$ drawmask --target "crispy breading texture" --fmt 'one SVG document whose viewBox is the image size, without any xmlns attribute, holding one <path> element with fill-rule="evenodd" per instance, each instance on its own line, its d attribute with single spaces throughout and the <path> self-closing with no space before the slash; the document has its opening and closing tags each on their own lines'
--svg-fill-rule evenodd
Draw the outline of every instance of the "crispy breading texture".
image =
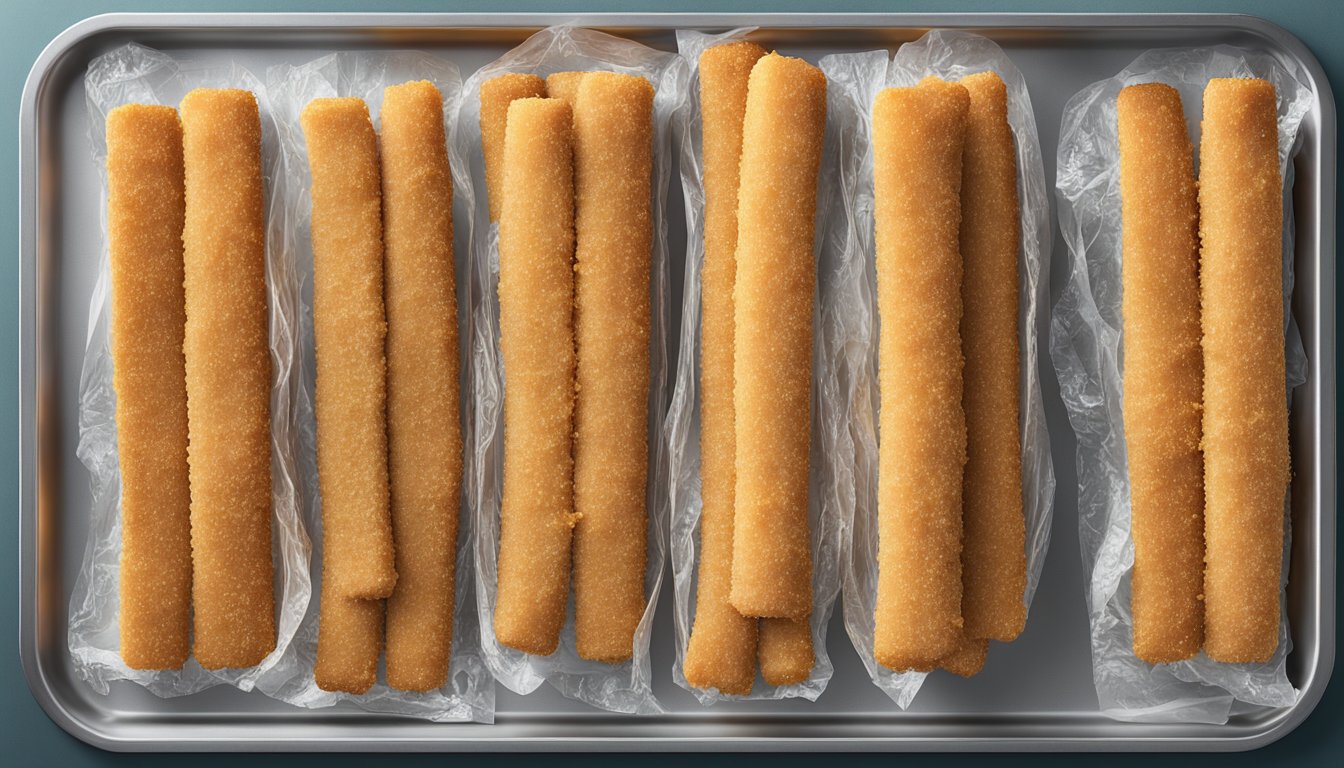
<svg viewBox="0 0 1344 768">
<path fill-rule="evenodd" d="M 430 82 L 420 81 L 386 87 L 381 112 L 381 155 L 387 320 L 387 409 L 391 511 L 398 583 L 387 603 L 387 677 L 390 687 L 421 692 L 441 687 L 447 680 L 453 635 L 455 573 L 463 466 L 459 400 L 459 348 L 454 249 L 453 192 L 440 91 Z"/>
<path fill-rule="evenodd" d="M 184 349 L 188 411 L 195 659 L 206 669 L 254 666 L 276 647 L 272 560 L 271 363 L 268 329 L 260 117 L 255 96 L 245 90 L 195 89 L 179 105 L 183 127 L 185 211 L 183 233 L 185 318 Z"/>
<path fill-rule="evenodd" d="M 738 204 L 739 231 L 736 256 L 734 365 L 735 379 L 735 444 L 751 450 L 737 450 L 731 603 L 746 616 L 802 619 L 812 611 L 812 570 L 808 502 L 815 271 L 814 232 L 818 181 L 826 113 L 826 75 L 803 60 L 771 54 L 758 60 L 751 71 L 744 121 Z"/>
<path fill-rule="evenodd" d="M 186 320 L 183 281 L 182 229 L 185 215 L 182 126 L 173 107 L 130 104 L 111 110 L 106 123 L 111 291 L 111 350 L 116 401 L 117 449 L 121 477 L 120 654 L 132 669 L 179 669 L 190 652 L 191 548 L 186 375 L 183 347 Z"/>
<path fill-rule="evenodd" d="M 1204 391 L 1203 427 L 1205 508 L 1205 653 L 1218 662 L 1265 662 L 1271 657 L 1278 643 L 1285 504 L 1290 475 L 1285 377 L 1284 310 L 1282 292 L 1283 187 L 1279 164 L 1275 90 L 1269 82 L 1256 79 L 1212 79 L 1205 90 L 1199 180 Z"/>
<path fill-rule="evenodd" d="M 964 639 L 958 649 L 939 663 L 939 667 L 961 677 L 968 678 L 978 674 L 983 668 L 987 657 L 988 639 Z"/>
<path fill-rule="evenodd" d="M 930 670 L 962 644 L 961 581 L 962 488 L 966 449 L 960 330 L 962 261 L 960 249 L 962 158 L 970 96 L 964 86 L 928 77 L 916 87 L 884 89 L 873 105 L 873 143 L 875 162 L 876 269 L 881 326 L 879 344 L 880 431 L 878 502 L 879 530 L 879 578 L 875 617 L 875 655 L 878 662 L 892 670 Z"/>
<path fill-rule="evenodd" d="M 567 71 L 549 74 L 545 80 L 546 97 L 563 100 L 573 108 L 576 106 L 580 83 L 587 72 L 579 71 Z"/>
<path fill-rule="evenodd" d="M 815 658 L 809 618 L 799 619 L 764 618 L 759 620 L 759 663 L 763 678 L 768 685 L 777 686 L 796 684 L 807 679 L 815 663 Z"/>
<path fill-rule="evenodd" d="M 500 342 L 506 379 L 504 405 L 504 472 L 494 633 L 502 644 L 528 653 L 546 655 L 555 651 L 564 621 L 570 574 L 572 529 L 575 523 L 573 488 L 573 417 L 575 393 L 574 294 L 574 195 L 571 108 L 560 99 L 517 99 L 509 109 L 505 149 L 504 204 L 500 222 Z"/>
<path fill-rule="evenodd" d="M 1131 602 L 1134 654 L 1149 663 L 1165 663 L 1190 658 L 1200 650 L 1203 636 L 1203 457 L 1200 450 L 1203 363 L 1201 350 L 1197 195 L 1191 144 L 1179 94 L 1171 86 L 1154 83 L 1123 88 L 1117 100 L 1122 210 L 1122 314 L 1124 329 L 1123 411 L 1130 484 L 1131 532 L 1135 544 Z"/>
<path fill-rule="evenodd" d="M 315 683 L 321 690 L 357 694 L 365 693 L 376 682 L 379 657 L 383 649 L 384 601 L 349 598 L 330 588 L 324 580 L 321 590 L 318 647 L 314 670 Z"/>
<path fill-rule="evenodd" d="M 691 685 L 732 695 L 750 694 L 756 674 L 758 621 L 740 615 L 730 602 L 735 479 L 733 376 L 735 250 L 737 239 L 737 198 L 744 115 L 751 69 L 767 52 L 754 42 L 738 41 L 710 47 L 699 58 L 704 205 L 704 256 L 701 277 L 701 456 L 700 471 L 702 503 L 695 615 L 682 671 Z"/>
<path fill-rule="evenodd" d="M 580 78 L 573 115 L 576 212 L 575 335 L 577 346 L 577 398 L 575 416 L 574 498 L 578 520 L 573 533 L 573 576 L 577 649 L 581 658 L 617 663 L 632 657 L 634 633 L 646 607 L 644 586 L 647 556 L 647 489 L 650 359 L 652 212 L 653 88 L 644 77 L 597 71 Z"/>
<path fill-rule="evenodd" d="M 504 152 L 507 116 L 510 104 L 516 99 L 546 96 L 545 82 L 541 77 L 529 74 L 509 73 L 492 78 L 482 83 L 480 90 L 480 125 L 482 152 L 485 167 L 489 215 L 492 222 L 499 220 L 502 210 L 502 198 L 504 187 Z"/>
</svg>

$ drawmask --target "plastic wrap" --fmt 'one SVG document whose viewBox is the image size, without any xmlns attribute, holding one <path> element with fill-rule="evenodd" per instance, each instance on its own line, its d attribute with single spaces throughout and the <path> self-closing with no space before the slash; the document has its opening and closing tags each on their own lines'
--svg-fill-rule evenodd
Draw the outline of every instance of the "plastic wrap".
<svg viewBox="0 0 1344 768">
<path fill-rule="evenodd" d="M 888 66 L 885 51 L 827 56 L 821 61 L 834 90 L 835 121 L 843 127 L 842 177 L 849 227 L 846 235 L 843 297 L 852 314 L 854 342 L 845 349 L 844 380 L 848 388 L 847 418 L 854 437 L 854 519 L 844 584 L 846 628 L 874 683 L 902 708 L 908 707 L 928 673 L 892 671 L 875 662 L 873 647 L 878 567 L 877 489 L 878 433 L 878 316 L 876 308 L 873 159 L 870 142 L 871 109 L 874 98 L 885 87 L 912 86 L 929 74 L 952 80 L 983 71 L 995 71 L 1007 85 L 1008 117 L 1015 139 L 1021 230 L 1019 305 L 1022 487 L 1026 528 L 1027 583 L 1023 599 L 1028 609 L 1040 576 L 1048 546 L 1055 482 L 1039 377 L 1037 316 L 1047 297 L 1051 232 L 1041 149 L 1028 90 L 1022 74 L 997 44 L 983 37 L 965 32 L 932 30 L 917 41 L 903 45 Z"/>
<path fill-rule="evenodd" d="M 651 209 L 653 213 L 649 420 L 649 466 L 647 478 L 648 532 L 645 611 L 634 635 L 633 659 L 617 665 L 581 659 L 576 649 L 572 594 L 558 649 L 549 656 L 530 655 L 500 645 L 494 634 L 503 452 L 503 391 L 506 381 L 499 349 L 498 258 L 497 227 L 488 221 L 488 206 L 475 206 L 468 292 L 468 332 L 462 336 L 471 349 L 469 381 L 474 400 L 467 418 L 467 493 L 476 517 L 475 554 L 479 620 L 485 659 L 496 679 L 512 691 L 527 694 L 546 680 L 565 696 L 608 711 L 650 715 L 664 711 L 651 689 L 650 634 L 664 567 L 667 508 L 666 458 L 660 432 L 667 401 L 667 349 L 669 286 L 666 203 L 672 170 L 671 137 L 684 120 L 688 96 L 688 71 L 680 57 L 600 32 L 564 25 L 542 30 L 494 62 L 478 70 L 465 83 L 453 140 L 461 155 L 470 159 L 476 199 L 485 200 L 484 173 L 480 151 L 480 84 L 495 76 L 512 72 L 546 74 L 563 71 L 615 71 L 645 77 L 654 87 L 654 158 Z"/>
<path fill-rule="evenodd" d="M 254 92 L 260 111 L 267 219 L 266 274 L 272 368 L 271 421 L 273 496 L 273 551 L 277 641 L 275 649 L 255 668 L 206 670 L 192 657 L 178 670 L 147 671 L 129 669 L 119 655 L 119 568 L 121 548 L 120 479 L 117 448 L 112 363 L 109 347 L 110 271 L 107 235 L 103 235 L 99 271 L 90 305 L 89 326 L 80 384 L 78 456 L 92 474 L 92 503 L 88 544 L 71 597 L 68 643 L 76 674 L 104 695 L 113 680 L 128 679 L 163 697 L 189 694 L 224 682 L 246 691 L 286 679 L 298 671 L 290 643 L 310 602 L 309 541 L 300 516 L 295 432 L 303 413 L 297 397 L 298 289 L 294 253 L 284 235 L 281 215 L 283 174 L 274 116 L 261 83 L 240 65 L 200 65 L 131 43 L 92 60 L 85 79 L 93 159 L 101 176 L 100 221 L 104 234 L 108 224 L 105 125 L 107 112 L 126 103 L 177 105 L 186 92 L 198 87 L 237 87 Z"/>
<path fill-rule="evenodd" d="M 1061 228 L 1070 251 L 1070 275 L 1053 313 L 1051 348 L 1064 402 L 1077 438 L 1080 532 L 1091 629 L 1094 679 L 1102 712 L 1118 720 L 1223 723 L 1238 704 L 1278 707 L 1293 705 L 1298 695 L 1286 677 L 1286 658 L 1291 649 L 1285 606 L 1276 652 L 1267 664 L 1216 664 L 1201 653 L 1191 660 L 1150 666 L 1133 655 L 1129 576 L 1133 565 L 1128 474 L 1122 415 L 1121 219 L 1116 98 L 1126 85 L 1159 81 L 1178 89 L 1197 148 L 1204 87 L 1213 77 L 1263 77 L 1275 86 L 1278 97 L 1279 152 L 1284 181 L 1283 286 L 1287 392 L 1306 381 L 1306 358 L 1290 308 L 1293 280 L 1292 157 L 1298 145 L 1298 128 L 1311 103 L 1311 91 L 1297 65 L 1222 45 L 1215 48 L 1148 51 L 1114 77 L 1083 89 L 1065 105 L 1058 155 L 1057 185 Z M 1283 579 L 1286 586 L 1290 536 L 1285 535 Z"/>
<path fill-rule="evenodd" d="M 300 401 L 304 417 L 299 432 L 299 460 L 303 476 L 304 512 L 315 546 L 315 563 L 321 563 L 322 518 L 316 456 L 316 426 L 313 414 L 315 371 L 313 324 L 311 312 L 312 284 L 310 175 L 305 142 L 298 117 L 312 98 L 347 96 L 363 98 L 377 127 L 385 87 L 415 80 L 430 80 L 443 93 L 445 132 L 451 135 L 462 83 L 457 69 L 449 60 L 408 51 L 343 53 L 332 54 L 298 66 L 280 65 L 267 72 L 268 89 L 279 130 L 285 186 L 278 212 L 289 252 L 295 254 L 302 290 L 299 324 L 303 353 L 300 362 Z M 320 608 L 320 587 L 295 638 L 293 648 L 300 670 L 288 679 L 261 687 L 269 695 L 300 707 L 319 708 L 347 701 L 364 710 L 412 716 L 440 722 L 457 721 L 493 722 L 494 686 L 481 654 L 476 616 L 472 609 L 471 514 L 460 513 L 458 540 L 455 612 L 448 683 L 429 692 L 412 692 L 389 688 L 381 662 L 378 680 L 368 692 L 358 695 L 320 690 L 314 679 Z M 453 178 L 455 252 L 459 266 L 465 262 L 463 244 L 469 242 L 475 198 L 465 158 L 449 143 L 449 160 Z M 314 567 L 317 585 L 321 584 L 321 567 Z"/>
<path fill-rule="evenodd" d="M 699 549 L 700 487 L 700 270 L 704 255 L 703 224 L 704 193 L 701 164 L 701 131 L 697 84 L 690 87 L 690 119 L 680 141 L 682 185 L 686 203 L 687 249 L 678 368 L 667 424 L 671 503 L 671 555 L 674 578 L 676 650 L 673 679 L 707 706 L 721 700 L 802 698 L 814 700 L 824 691 L 833 671 L 825 637 L 840 585 L 840 574 L 853 504 L 853 447 L 845 417 L 845 393 L 841 362 L 843 352 L 856 340 L 852 306 L 842 299 L 848 267 L 844 255 L 845 232 L 839 186 L 841 135 L 832 114 L 835 103 L 833 87 L 828 83 L 828 113 L 823 159 L 819 177 L 816 235 L 817 299 L 814 303 L 815 342 L 813 360 L 811 470 L 809 485 L 809 514 L 813 567 L 813 611 L 809 619 L 815 656 L 814 666 L 807 680 L 787 686 L 768 686 L 759 674 L 750 696 L 732 696 L 691 686 L 682 672 L 694 614 Z M 678 48 L 689 69 L 696 72 L 701 52 L 717 43 L 747 37 L 750 29 L 713 36 L 691 31 L 678 31 Z"/>
</svg>

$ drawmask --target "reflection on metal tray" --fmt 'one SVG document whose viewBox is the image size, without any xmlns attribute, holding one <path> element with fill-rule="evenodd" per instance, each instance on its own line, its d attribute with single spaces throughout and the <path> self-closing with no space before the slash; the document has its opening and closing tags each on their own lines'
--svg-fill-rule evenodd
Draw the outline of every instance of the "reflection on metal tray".
<svg viewBox="0 0 1344 768">
<path fill-rule="evenodd" d="M 1335 108 L 1326 78 L 1312 54 L 1293 36 L 1263 20 L 1240 16 L 1170 15 L 549 15 L 373 14 L 217 15 L 102 15 L 77 24 L 54 40 L 37 60 L 23 94 L 21 121 L 21 653 L 27 679 L 38 701 L 60 726 L 89 743 L 112 749 L 181 750 L 808 750 L 1249 749 L 1279 738 L 1303 720 L 1320 699 L 1331 670 L 1335 645 L 1334 585 L 1335 433 Z M 1293 560 L 1288 596 L 1294 647 L 1288 673 L 1303 695 L 1293 709 L 1239 713 L 1225 726 L 1115 723 L 1096 712 L 1077 533 L 1074 445 L 1047 354 L 1040 361 L 1059 483 L 1051 548 L 1025 633 L 1012 645 L 994 644 L 984 673 L 968 681 L 935 673 L 908 712 L 901 712 L 871 684 L 837 617 L 829 636 L 835 676 L 819 701 L 751 702 L 704 708 L 672 682 L 671 589 L 664 589 L 654 635 L 655 690 L 671 712 L 651 719 L 594 712 L 545 688 L 526 698 L 500 691 L 495 725 L 441 724 L 374 715 L 345 707 L 309 711 L 222 687 L 182 699 L 162 700 L 130 684 L 118 684 L 103 698 L 74 677 L 65 645 L 69 595 L 85 544 L 89 478 L 75 456 L 78 379 L 99 245 L 97 176 L 89 155 L 81 76 L 90 58 L 131 40 L 197 60 L 238 60 L 258 72 L 275 63 L 305 61 L 335 49 L 416 48 L 444 55 L 468 74 L 545 25 L 575 21 L 675 51 L 675 29 L 759 26 L 758 41 L 814 60 L 828 52 L 894 48 L 935 26 L 969 29 L 997 40 L 1021 68 L 1031 89 L 1050 183 L 1062 104 L 1080 87 L 1111 76 L 1147 48 L 1228 43 L 1302 62 L 1316 95 L 1295 167 L 1296 286 L 1293 303 L 1311 364 L 1310 378 L 1293 400 Z M 674 295 L 680 295 L 684 244 L 680 194 L 669 194 Z M 1063 244 L 1055 234 L 1052 298 L 1064 281 Z M 1044 350 L 1049 313 L 1042 313 L 1038 329 Z"/>
</svg>

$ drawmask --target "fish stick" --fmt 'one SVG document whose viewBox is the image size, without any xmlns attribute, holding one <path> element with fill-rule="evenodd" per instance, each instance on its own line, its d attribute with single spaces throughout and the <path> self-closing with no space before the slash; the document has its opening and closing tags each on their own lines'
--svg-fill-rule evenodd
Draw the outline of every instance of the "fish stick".
<svg viewBox="0 0 1344 768">
<path fill-rule="evenodd" d="M 193 656 L 206 669 L 254 666 L 276 647 L 272 562 L 271 365 L 268 330 L 260 119 L 255 96 L 246 90 L 196 89 L 186 95 L 179 106 L 183 128 L 185 210 L 183 235 L 185 317 L 184 352 L 188 412 L 194 635 Z"/>
<path fill-rule="evenodd" d="M 509 106 L 516 99 L 532 97 L 544 97 L 546 93 L 545 81 L 539 76 L 529 74 L 511 73 L 495 77 L 482 83 L 480 91 L 480 124 L 482 153 L 485 169 L 489 215 L 492 222 L 498 221 L 502 211 L 502 199 L 504 180 L 504 160 L 506 125 Z"/>
<path fill-rule="evenodd" d="M 826 111 L 826 78 L 820 70 L 802 60 L 771 54 L 759 59 L 751 71 L 744 119 L 738 207 L 739 232 L 736 255 L 734 369 L 735 444 L 752 449 L 737 451 L 731 602 L 743 615 L 776 618 L 804 618 L 812 610 L 812 570 L 808 507 L 813 317 L 815 287 L 814 222 Z"/>
<path fill-rule="evenodd" d="M 111 110 L 107 119 L 108 216 L 111 282 L 111 349 L 116 400 L 117 452 L 121 476 L 120 653 L 132 669 L 180 669 L 190 651 L 191 548 L 186 375 L 183 351 L 185 324 L 182 242 L 184 211 L 182 128 L 175 109 L 166 106 L 128 105 Z"/>
<path fill-rule="evenodd" d="M 1203 517 L 1203 457 L 1200 450 L 1203 374 L 1200 319 L 1197 228 L 1199 219 L 1192 150 L 1179 93 L 1168 85 L 1153 83 L 1125 87 L 1117 100 L 1122 210 L 1123 413 L 1130 485 L 1131 532 L 1134 543 L 1131 602 L 1134 654 L 1149 663 L 1168 663 L 1193 657 L 1202 646 L 1204 542 Z"/>
<path fill-rule="evenodd" d="M 768 685 L 777 686 L 796 684 L 808 679 L 815 662 L 810 622 L 808 618 L 799 619 L 765 618 L 759 620 L 759 663 L 763 678 Z"/>
<path fill-rule="evenodd" d="M 322 502 L 324 579 L 338 595 L 364 600 L 390 596 L 397 580 L 389 507 L 384 344 L 387 330 L 383 298 L 383 259 L 381 193 L 377 140 L 364 101 L 353 98 L 313 99 L 300 115 L 312 177 L 313 321 L 316 358 L 316 414 L 318 475 Z"/>
<path fill-rule="evenodd" d="M 524 98 L 510 106 L 505 147 L 504 205 L 500 220 L 500 344 L 506 380 L 504 400 L 504 469 L 496 605 L 494 627 L 499 643 L 527 653 L 547 655 L 555 651 L 564 622 L 570 574 L 572 529 L 575 524 L 572 451 L 575 389 L 575 352 L 573 322 L 574 195 L 571 108 L 561 100 Z"/>
<path fill-rule="evenodd" d="M 421 692 L 443 686 L 448 676 L 455 603 L 455 567 L 463 467 L 459 401 L 459 352 L 454 251 L 453 194 L 440 91 L 429 82 L 421 81 L 387 87 L 381 112 L 381 156 L 385 261 L 388 451 L 391 513 L 398 582 L 387 602 L 387 677 L 390 687 Z"/>
<path fill-rule="evenodd" d="M 573 573 L 577 651 L 582 658 L 608 662 L 621 662 L 632 657 L 634 632 L 644 612 L 647 533 L 648 401 L 650 382 L 650 359 L 652 212 L 653 87 L 643 77 L 600 71 L 581 78 L 574 106 L 574 179 L 576 204 L 575 337 L 577 344 L 577 400 L 575 408 L 574 497 L 578 520 L 573 532 Z"/>
<path fill-rule="evenodd" d="M 315 682 L 321 690 L 357 694 L 365 693 L 376 682 L 379 657 L 383 648 L 384 612 L 384 601 L 356 599 L 344 596 L 323 582 L 321 593 L 318 646 L 314 672 Z"/>
<path fill-rule="evenodd" d="M 1285 496 L 1290 477 L 1286 397 L 1282 267 L 1283 187 L 1279 164 L 1275 89 L 1267 81 L 1255 79 L 1212 79 L 1205 90 L 1199 180 L 1204 387 L 1203 435 L 1205 478 L 1205 653 L 1217 662 L 1266 662 L 1278 645 Z"/>
<path fill-rule="evenodd" d="M 964 86 L 928 77 L 916 87 L 886 89 L 877 96 L 873 108 L 873 131 L 878 303 L 881 326 L 879 345 L 880 429 L 878 502 L 879 576 L 875 617 L 875 658 L 892 670 L 930 670 L 962 643 L 961 596 L 962 487 L 966 450 L 960 331 L 962 259 L 960 249 L 962 155 L 970 97 Z"/>
<path fill-rule="evenodd" d="M 568 71 L 554 73 L 547 76 L 545 81 L 546 97 L 563 100 L 573 108 L 575 107 L 580 83 L 586 73 L 582 71 Z"/>
<path fill-rule="evenodd" d="M 963 262 L 961 338 L 965 362 L 962 399 L 967 431 L 967 457 L 963 478 L 962 612 L 966 637 L 1009 641 L 1021 634 L 1026 618 L 1024 599 L 1026 580 L 1025 531 L 1021 477 L 1018 308 L 1020 233 L 1016 162 L 1012 130 L 1008 122 L 1006 86 L 997 74 L 988 71 L 961 79 L 970 96 L 962 165 L 960 248 Z"/>
<path fill-rule="evenodd" d="M 978 674 L 983 668 L 986 660 L 988 643 L 986 639 L 972 639 L 964 639 L 958 649 L 939 663 L 940 667 L 961 677 L 968 678 Z"/>
<path fill-rule="evenodd" d="M 737 238 L 737 199 L 743 123 L 751 68 L 767 52 L 759 45 L 744 41 L 721 44 L 707 49 L 699 58 L 704 204 L 704 256 L 701 277 L 701 456 L 700 471 L 702 504 L 695 616 L 682 670 L 690 685 L 731 695 L 749 695 L 756 675 L 758 620 L 740 615 L 730 602 L 734 513 L 735 457 L 733 364 L 735 253 Z"/>
</svg>

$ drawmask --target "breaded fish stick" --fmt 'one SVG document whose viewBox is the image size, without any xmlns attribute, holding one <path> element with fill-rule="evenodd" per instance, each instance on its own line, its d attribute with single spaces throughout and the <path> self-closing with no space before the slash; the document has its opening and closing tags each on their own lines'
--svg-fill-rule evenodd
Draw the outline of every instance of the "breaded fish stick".
<svg viewBox="0 0 1344 768">
<path fill-rule="evenodd" d="M 580 83 L 586 73 L 582 71 L 568 71 L 554 73 L 547 76 L 545 81 L 546 97 L 563 100 L 573 108 L 575 107 Z"/>
<path fill-rule="evenodd" d="M 815 659 L 809 618 L 797 619 L 764 618 L 759 620 L 759 663 L 763 678 L 767 684 L 775 686 L 795 684 L 807 679 L 814 665 Z"/>
<path fill-rule="evenodd" d="M 1023 598 L 1026 584 L 1025 530 L 1021 478 L 1018 297 L 1019 288 L 1020 216 L 1017 193 L 1017 173 L 1013 135 L 1008 121 L 1006 86 L 997 74 L 988 71 L 961 79 L 970 96 L 962 165 L 960 248 L 963 262 L 961 337 L 965 359 L 963 400 L 967 433 L 967 457 L 963 480 L 962 612 L 966 637 L 1011 641 L 1021 633 L 1027 616 Z"/>
<path fill-rule="evenodd" d="M 960 249 L 962 157 L 969 96 L 964 86 L 928 77 L 916 87 L 886 89 L 877 96 L 873 108 L 873 131 L 878 301 L 881 329 L 879 344 L 880 428 L 878 504 L 879 508 L 879 578 L 875 617 L 875 658 L 892 670 L 930 670 L 962 643 L 961 593 L 962 482 L 966 451 L 960 331 L 962 259 Z"/>
<path fill-rule="evenodd" d="M 183 344 L 185 325 L 182 242 L 184 211 L 182 130 L 176 110 L 165 106 L 125 105 L 109 112 L 106 125 L 111 286 L 111 349 L 116 400 L 117 450 L 121 477 L 120 654 L 132 669 L 179 669 L 190 651 L 191 552 L 187 406 Z"/>
<path fill-rule="evenodd" d="M 546 93 L 545 81 L 539 76 L 529 74 L 511 73 L 495 77 L 482 83 L 480 91 L 480 124 L 482 151 L 486 177 L 489 214 L 491 222 L 498 221 L 501 213 L 504 178 L 504 149 L 508 106 L 516 99 L 532 97 L 544 97 Z"/>
<path fill-rule="evenodd" d="M 398 583 L 387 603 L 387 680 L 396 689 L 422 691 L 442 687 L 448 676 L 455 603 L 455 573 L 462 476 L 462 442 L 459 409 L 459 356 L 452 206 L 453 194 L 440 91 L 429 82 L 421 81 L 387 87 L 381 112 L 381 154 L 387 319 L 388 458 L 392 520 Z"/>
<path fill-rule="evenodd" d="M 384 601 L 355 599 L 343 596 L 332 589 L 324 581 L 321 592 L 318 646 L 314 670 L 315 682 L 321 690 L 363 694 L 376 682 L 379 657 L 383 646 Z"/>
<path fill-rule="evenodd" d="M 364 600 L 390 596 L 397 580 L 389 508 L 384 341 L 387 332 L 383 298 L 383 256 L 380 177 L 377 141 L 364 101 L 353 98 L 324 98 L 312 100 L 300 115 L 312 177 L 313 319 L 316 359 L 316 414 L 318 472 L 322 499 L 324 580 L 336 594 Z"/>
<path fill-rule="evenodd" d="M 735 443 L 745 449 L 736 452 L 735 518 L 731 602 L 745 616 L 803 619 L 812 610 L 812 570 L 808 507 L 813 317 L 815 286 L 814 221 L 826 112 L 826 78 L 819 69 L 802 60 L 771 54 L 760 59 L 752 69 L 744 118 L 738 208 L 735 298 Z"/>
<path fill-rule="evenodd" d="M 1282 284 L 1283 187 L 1279 164 L 1275 89 L 1267 81 L 1255 79 L 1212 79 L 1205 90 L 1199 180 L 1204 387 L 1203 435 L 1205 478 L 1205 653 L 1218 662 L 1265 662 L 1278 644 L 1285 495 L 1290 478 L 1286 398 Z"/>
<path fill-rule="evenodd" d="M 968 678 L 978 674 L 982 670 L 986 660 L 987 654 L 988 641 L 984 639 L 964 639 L 958 649 L 939 663 L 940 667 L 959 676 Z"/>
<path fill-rule="evenodd" d="M 254 666 L 275 648 L 276 636 L 272 578 L 271 363 L 268 330 L 260 118 L 254 95 L 242 90 L 196 89 L 187 94 L 180 105 L 184 147 L 185 211 L 183 234 L 185 325 L 184 348 L 188 410 L 195 659 L 206 669 Z"/>
<path fill-rule="evenodd" d="M 737 199 L 743 123 L 751 68 L 767 51 L 752 42 L 725 43 L 708 49 L 699 58 L 705 248 L 701 278 L 701 457 L 700 470 L 702 503 L 696 609 L 682 672 L 691 685 L 731 695 L 748 695 L 753 687 L 757 662 L 757 620 L 740 615 L 730 602 L 734 516 L 735 450 L 733 358 L 735 254 L 737 238 Z"/>
<path fill-rule="evenodd" d="M 573 573 L 577 651 L 582 658 L 616 663 L 631 658 L 635 630 L 644 612 L 647 533 L 648 401 L 650 381 L 650 282 L 652 235 L 653 88 L 644 77 L 597 71 L 581 78 L 574 106 L 574 178 L 576 202 L 575 331 L 577 346 L 577 399 L 575 411 L 574 498 L 578 520 L 573 533 Z"/>
<path fill-rule="evenodd" d="M 500 342 L 506 380 L 504 407 L 504 470 L 496 606 L 494 627 L 499 643 L 530 654 L 548 655 L 556 649 L 565 617 L 570 572 L 572 529 L 575 523 L 573 488 L 573 416 L 575 392 L 575 354 L 573 324 L 574 272 L 574 199 L 571 109 L 561 100 L 526 98 L 510 106 L 505 150 L 504 205 L 500 221 Z"/>
<path fill-rule="evenodd" d="M 1202 364 L 1197 233 L 1199 219 L 1192 150 L 1179 94 L 1171 86 L 1154 83 L 1123 88 L 1117 99 L 1122 209 L 1123 412 L 1130 484 L 1131 529 L 1134 545 L 1131 604 L 1134 654 L 1149 663 L 1165 663 L 1190 658 L 1200 650 L 1203 634 L 1204 503 L 1201 440 Z"/>
</svg>

